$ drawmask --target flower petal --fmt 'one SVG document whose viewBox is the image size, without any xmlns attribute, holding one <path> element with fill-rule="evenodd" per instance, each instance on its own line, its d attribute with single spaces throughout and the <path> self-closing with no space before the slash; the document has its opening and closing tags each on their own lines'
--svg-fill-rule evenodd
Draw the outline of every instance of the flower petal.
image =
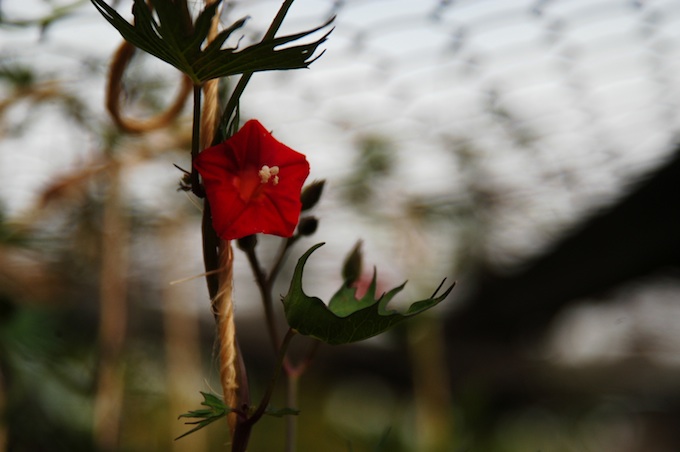
<svg viewBox="0 0 680 452">
<path fill-rule="evenodd" d="M 287 237 L 292 236 L 298 223 L 301 208 L 300 195 L 302 187 L 309 173 L 309 165 L 305 157 L 277 140 L 256 120 L 250 120 L 233 136 L 222 143 L 207 149 L 200 153 L 194 164 L 201 176 L 211 208 L 214 228 L 219 236 L 226 240 L 241 238 L 256 233 L 263 233 Z M 265 165 L 269 168 L 278 167 L 277 178 L 261 180 L 259 173 Z"/>
</svg>

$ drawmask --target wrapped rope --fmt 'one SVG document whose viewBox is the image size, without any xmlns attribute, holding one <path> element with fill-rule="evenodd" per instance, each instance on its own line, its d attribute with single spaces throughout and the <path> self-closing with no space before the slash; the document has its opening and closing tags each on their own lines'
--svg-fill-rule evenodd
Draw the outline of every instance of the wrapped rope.
<svg viewBox="0 0 680 452">
<path fill-rule="evenodd" d="M 218 335 L 218 348 L 220 367 L 220 379 L 223 391 L 225 404 L 233 408 L 238 408 L 239 403 L 237 392 L 238 388 L 237 371 L 237 354 L 233 302 L 233 251 L 230 241 L 220 241 L 220 254 L 219 291 L 213 302 L 213 309 L 216 319 Z M 227 418 L 232 435 L 233 435 L 236 423 L 236 413 L 231 413 Z"/>
<path fill-rule="evenodd" d="M 233 251 L 230 242 L 222 240 L 219 247 L 219 268 L 218 281 L 219 289 L 218 293 L 212 301 L 212 308 L 217 323 L 220 377 L 225 404 L 232 408 L 239 408 L 237 362 L 238 357 L 235 330 L 233 299 Z M 214 137 L 218 118 L 219 107 L 218 80 L 214 79 L 203 83 L 203 107 L 201 115 L 200 145 L 202 150 L 210 146 Z M 220 14 L 218 10 L 212 21 L 210 31 L 208 35 L 208 44 L 217 34 Z M 233 438 L 236 425 L 237 416 L 234 412 L 227 416 L 230 431 Z M 215 0 L 205 0 L 206 6 L 212 4 Z"/>
</svg>

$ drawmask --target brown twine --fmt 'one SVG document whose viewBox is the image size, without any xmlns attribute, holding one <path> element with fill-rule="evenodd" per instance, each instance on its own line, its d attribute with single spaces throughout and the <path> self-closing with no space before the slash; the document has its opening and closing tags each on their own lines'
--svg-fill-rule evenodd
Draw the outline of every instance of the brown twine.
<svg viewBox="0 0 680 452">
<path fill-rule="evenodd" d="M 203 90 L 204 104 L 201 117 L 201 137 L 200 141 L 201 149 L 204 149 L 210 146 L 214 137 L 218 119 L 219 102 L 218 101 L 218 80 L 214 79 L 204 82 Z"/>
<path fill-rule="evenodd" d="M 220 270 L 218 278 L 219 291 L 213 302 L 213 308 L 217 323 L 219 347 L 220 373 L 220 379 L 226 405 L 232 408 L 239 408 L 237 368 L 236 362 L 238 357 L 235 330 L 233 299 L 233 250 L 229 241 L 221 241 L 220 246 L 219 266 Z M 218 89 L 218 80 L 214 79 L 204 83 L 203 94 L 204 99 L 201 120 L 200 144 L 202 149 L 210 146 L 214 137 L 218 119 L 219 102 Z M 213 18 L 208 36 L 208 43 L 217 35 L 219 20 L 219 11 Z M 232 413 L 227 416 L 230 431 L 233 437 L 236 425 L 237 417 L 236 413 Z M 205 0 L 206 5 L 212 4 L 216 0 Z"/>
<path fill-rule="evenodd" d="M 212 308 L 216 318 L 219 344 L 220 378 L 226 405 L 233 408 L 238 408 L 239 403 L 237 394 L 238 384 L 236 360 L 238 356 L 235 332 L 233 301 L 233 251 L 229 241 L 221 241 L 219 255 L 220 262 L 218 279 L 219 287 L 218 293 L 212 301 Z M 143 120 L 128 118 L 121 114 L 122 81 L 123 75 L 135 52 L 135 47 L 125 40 L 114 54 L 109 72 L 108 85 L 106 96 L 106 105 L 115 124 L 122 130 L 129 133 L 140 133 L 162 128 L 172 122 L 181 112 L 187 98 L 194 88 L 189 77 L 183 76 L 181 87 L 173 103 L 162 114 Z M 201 117 L 200 143 L 201 149 L 208 147 L 213 140 L 217 124 L 219 111 L 218 80 L 210 80 L 203 84 L 203 105 Z M 213 18 L 208 38 L 208 43 L 217 35 L 220 15 L 219 10 Z M 236 413 L 230 413 L 227 417 L 232 437 L 235 429 L 237 417 Z M 216 0 L 205 0 L 206 5 L 212 4 Z"/>
<path fill-rule="evenodd" d="M 115 124 L 122 130 L 129 133 L 142 133 L 168 126 L 181 113 L 187 98 L 192 90 L 193 84 L 187 76 L 182 76 L 181 86 L 173 103 L 162 113 L 147 119 L 137 119 L 123 116 L 121 112 L 121 100 L 123 92 L 122 81 L 124 73 L 135 52 L 136 48 L 127 41 L 123 42 L 114 54 L 109 72 L 108 83 L 106 94 L 106 106 Z"/>
<path fill-rule="evenodd" d="M 203 85 L 203 96 L 204 100 L 201 118 L 201 133 L 200 139 L 201 150 L 210 146 L 214 137 L 218 121 L 219 106 L 218 83 L 218 79 L 212 79 L 207 81 Z M 210 29 L 207 38 L 207 43 L 210 43 L 218 33 L 219 18 L 221 10 L 218 10 L 212 20 Z M 213 3 L 217 0 L 205 0 L 206 7 Z"/>
<path fill-rule="evenodd" d="M 219 108 L 218 81 L 216 78 L 205 82 L 203 86 L 203 94 L 204 100 L 201 118 L 201 150 L 210 146 L 214 137 L 218 121 Z M 211 26 L 207 38 L 207 42 L 210 43 L 218 33 L 219 18 L 221 13 L 221 7 L 212 19 Z M 214 3 L 217 0 L 205 0 L 206 7 Z"/>
<path fill-rule="evenodd" d="M 237 348 L 236 344 L 233 302 L 233 250 L 229 241 L 220 241 L 220 273 L 218 278 L 220 290 L 213 301 L 213 308 L 217 323 L 219 343 L 220 373 L 220 379 L 224 395 L 225 404 L 233 409 L 239 406 L 237 392 L 238 387 L 236 366 L 237 356 Z M 236 413 L 230 413 L 227 418 L 232 436 L 234 432 L 237 418 Z"/>
</svg>

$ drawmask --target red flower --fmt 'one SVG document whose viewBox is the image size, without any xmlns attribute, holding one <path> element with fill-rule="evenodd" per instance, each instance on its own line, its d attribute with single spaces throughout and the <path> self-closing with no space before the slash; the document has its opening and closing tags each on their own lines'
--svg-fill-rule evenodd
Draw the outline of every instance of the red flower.
<svg viewBox="0 0 680 452">
<path fill-rule="evenodd" d="M 218 235 L 225 240 L 237 239 L 257 233 L 262 233 L 288 237 L 292 236 L 299 219 L 301 208 L 300 197 L 302 186 L 309 173 L 309 164 L 304 156 L 278 141 L 256 120 L 250 120 L 234 135 L 222 143 L 202 151 L 194 161 L 194 166 L 202 177 L 208 200 L 211 206 L 213 225 Z"/>
</svg>

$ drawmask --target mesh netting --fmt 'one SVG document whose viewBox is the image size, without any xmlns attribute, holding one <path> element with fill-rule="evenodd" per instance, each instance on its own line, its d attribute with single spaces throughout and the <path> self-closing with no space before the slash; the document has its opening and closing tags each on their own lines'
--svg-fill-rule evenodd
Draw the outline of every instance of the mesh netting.
<svg viewBox="0 0 680 452">
<path fill-rule="evenodd" d="M 614 196 L 624 183 L 668 153 L 677 131 L 678 80 L 674 79 L 678 58 L 680 7 L 677 2 L 589 1 L 344 1 L 328 2 L 298 1 L 289 15 L 286 31 L 312 27 L 334 14 L 338 17 L 325 55 L 307 72 L 258 75 L 243 102 L 246 113 L 263 118 L 283 138 L 307 150 L 325 172 L 352 167 L 344 164 L 357 137 L 372 135 L 384 136 L 395 148 L 394 158 L 399 161 L 398 185 L 401 192 L 447 197 L 454 202 L 460 193 L 478 187 L 492 210 L 488 246 L 508 256 L 541 243 L 558 228 Z M 233 3 L 230 19 L 249 12 L 253 31 L 262 28 L 277 8 L 277 1 Z"/>
</svg>

